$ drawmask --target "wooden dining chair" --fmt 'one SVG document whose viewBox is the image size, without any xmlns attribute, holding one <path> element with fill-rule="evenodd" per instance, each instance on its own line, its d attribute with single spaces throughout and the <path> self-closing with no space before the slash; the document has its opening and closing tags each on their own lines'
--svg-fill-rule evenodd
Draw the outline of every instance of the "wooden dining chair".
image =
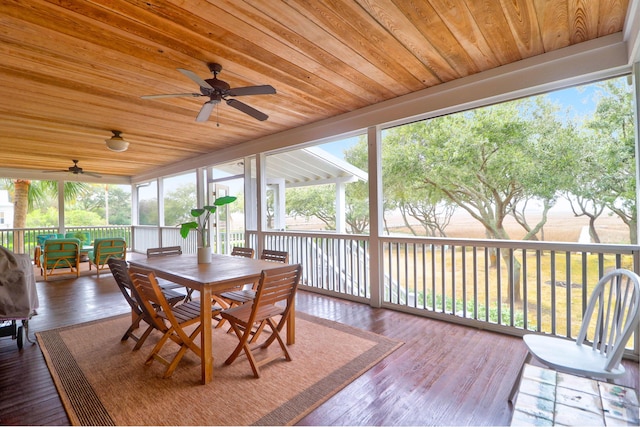
<svg viewBox="0 0 640 427">
<path fill-rule="evenodd" d="M 229 306 L 232 307 L 252 301 L 255 298 L 257 282 L 256 284 L 245 285 L 242 289 L 224 292 L 219 295 L 228 302 Z M 288 263 L 288 252 L 271 250 L 263 250 L 259 259 L 277 262 Z M 244 254 L 239 256 L 245 256 Z"/>
<path fill-rule="evenodd" d="M 125 341 L 129 338 L 133 339 L 136 343 L 133 350 L 137 350 L 142 346 L 149 335 L 155 329 L 154 314 L 149 312 L 144 304 L 141 303 L 141 299 L 134 287 L 129 276 L 128 265 L 126 261 L 121 259 L 111 258 L 107 262 L 113 276 L 119 288 L 125 299 L 131 308 L 134 317 L 131 324 L 120 340 Z M 170 290 L 163 290 L 164 295 L 170 305 L 173 306 L 184 300 L 184 295 Z M 148 325 L 145 331 L 139 336 L 135 334 L 135 330 L 139 328 L 142 320 Z M 154 307 L 155 311 L 160 310 L 160 306 Z"/>
<path fill-rule="evenodd" d="M 256 294 L 257 282 L 256 283 L 243 286 L 243 288 L 221 293 L 220 296 L 224 303 L 229 307 L 234 307 L 254 300 Z M 260 259 L 277 262 L 288 263 L 288 252 L 283 251 L 269 250 L 264 249 L 261 254 Z M 260 326 L 256 327 L 253 332 L 253 337 L 251 342 L 255 342 L 259 336 L 266 323 L 263 322 Z M 242 252 L 240 256 L 246 256 Z M 218 325 L 222 325 L 222 320 Z"/>
<path fill-rule="evenodd" d="M 200 301 L 191 301 L 175 306 L 169 304 L 157 282 L 155 274 L 151 271 L 130 267 L 129 274 L 134 288 L 140 297 L 142 303 L 153 316 L 152 320 L 156 328 L 162 331 L 163 335 L 146 359 L 145 364 L 149 367 L 156 359 L 167 367 L 162 377 L 167 378 L 172 375 L 183 356 L 190 350 L 199 357 L 202 357 L 200 347 L 196 344 L 195 340 L 202 331 L 202 326 L 200 322 Z M 171 361 L 160 355 L 160 351 L 168 340 L 175 342 L 180 348 Z M 223 308 L 211 305 L 211 317 L 218 315 Z M 190 334 L 184 329 L 193 325 L 198 325 Z M 154 306 L 159 306 L 162 310 L 155 311 Z"/>
<path fill-rule="evenodd" d="M 283 251 L 264 249 L 260 255 L 260 259 L 265 260 L 284 263 L 289 263 L 289 255 L 287 251 Z"/>
<path fill-rule="evenodd" d="M 284 357 L 288 362 L 292 359 L 280 334 L 290 315 L 302 270 L 299 264 L 285 266 L 275 269 L 264 270 L 261 275 L 253 302 L 226 309 L 221 312 L 221 317 L 229 322 L 240 342 L 225 362 L 229 366 L 243 351 L 250 363 L 255 378 L 260 378 L 260 367 L 274 360 Z M 270 327 L 271 333 L 267 339 L 251 348 L 251 339 L 254 326 L 260 325 L 264 322 Z M 258 361 L 254 355 L 254 350 L 267 348 L 276 340 L 281 348 L 279 353 L 264 357 Z"/>
<path fill-rule="evenodd" d="M 255 251 L 253 248 L 236 246 L 232 248 L 231 256 L 240 256 L 248 258 L 253 258 L 255 253 Z"/>
<path fill-rule="evenodd" d="M 253 248 L 236 246 L 232 250 L 231 255 L 236 256 L 248 258 L 253 258 L 255 252 Z M 226 309 L 232 306 L 232 302 L 226 299 L 220 294 L 213 294 L 212 297 L 213 302 L 221 306 Z M 222 327 L 225 322 L 223 318 L 217 318 L 218 322 L 216 328 Z M 252 283 L 248 285 L 244 285 L 250 289 L 252 287 Z"/>
<path fill-rule="evenodd" d="M 148 248 L 146 252 L 148 258 L 152 258 L 161 257 L 182 255 L 182 251 L 181 246 L 177 245 L 175 246 L 160 247 L 152 248 Z M 185 289 L 184 286 L 165 279 L 160 278 L 156 278 L 160 287 L 164 290 Z M 190 301 L 192 298 L 193 289 L 189 288 L 186 288 L 186 292 L 185 301 Z"/>
</svg>

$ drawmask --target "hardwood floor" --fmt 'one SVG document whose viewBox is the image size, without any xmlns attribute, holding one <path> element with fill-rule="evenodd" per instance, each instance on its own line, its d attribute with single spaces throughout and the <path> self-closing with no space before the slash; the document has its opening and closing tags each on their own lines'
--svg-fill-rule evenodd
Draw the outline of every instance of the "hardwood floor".
<svg viewBox="0 0 640 427">
<path fill-rule="evenodd" d="M 301 291 L 296 298 L 296 310 L 368 330 L 404 341 L 404 345 L 335 395 L 300 421 L 298 425 L 509 425 L 512 410 L 507 402 L 507 396 L 525 354 L 525 349 L 521 339 L 396 312 Z M 15 340 L 0 337 L 0 425 L 70 425 L 39 348 L 26 342 L 24 348 L 19 352 Z M 40 307 L 36 316 L 30 321 L 31 333 L 128 312 L 128 307 L 110 274 L 103 274 L 98 280 L 96 276 L 38 284 Z M 638 389 L 638 364 L 626 361 L 628 374 L 617 383 Z"/>
</svg>

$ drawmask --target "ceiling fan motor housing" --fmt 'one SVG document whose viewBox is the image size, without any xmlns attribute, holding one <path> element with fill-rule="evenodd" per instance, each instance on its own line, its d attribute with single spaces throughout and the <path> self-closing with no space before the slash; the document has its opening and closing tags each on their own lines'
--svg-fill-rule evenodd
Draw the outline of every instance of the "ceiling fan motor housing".
<svg viewBox="0 0 640 427">
<path fill-rule="evenodd" d="M 222 94 L 226 93 L 231 87 L 227 82 L 220 80 L 219 80 L 215 77 L 211 79 L 206 79 L 205 82 L 209 83 L 216 91 Z"/>
</svg>

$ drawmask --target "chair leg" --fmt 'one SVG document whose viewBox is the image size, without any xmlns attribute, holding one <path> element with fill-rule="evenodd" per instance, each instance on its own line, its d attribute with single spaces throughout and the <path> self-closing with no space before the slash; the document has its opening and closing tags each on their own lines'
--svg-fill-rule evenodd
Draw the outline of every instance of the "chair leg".
<svg viewBox="0 0 640 427">
<path fill-rule="evenodd" d="M 121 339 L 121 341 L 125 341 L 130 337 L 131 337 L 137 341 L 137 339 L 133 333 L 133 331 L 139 327 L 142 317 L 139 313 L 137 317 L 135 320 L 134 320 Z"/>
<path fill-rule="evenodd" d="M 158 342 L 145 361 L 145 365 L 150 366 L 155 358 L 161 362 L 166 360 L 160 356 L 159 352 L 165 343 L 175 331 L 172 328 L 165 332 L 163 336 Z"/>
<path fill-rule="evenodd" d="M 532 357 L 531 353 L 527 350 L 527 354 L 521 366 L 518 374 L 515 380 L 511 390 L 508 398 L 508 402 L 512 405 L 514 404 L 514 399 L 516 395 L 520 385 L 525 364 L 529 363 Z"/>
<path fill-rule="evenodd" d="M 132 351 L 136 351 L 137 350 L 143 345 L 147 338 L 151 333 L 154 329 L 154 327 L 150 325 L 149 326 L 141 336 L 139 337 L 137 342 Z"/>
<path fill-rule="evenodd" d="M 245 353 L 250 354 L 247 352 L 248 346 L 247 342 L 250 335 L 249 329 L 248 331 L 249 326 L 246 327 L 244 332 L 240 329 L 236 323 L 230 322 L 234 332 L 235 332 L 239 339 L 239 343 L 231 354 L 224 363 L 229 365 L 240 355 L 243 350 L 245 350 Z"/>
<path fill-rule="evenodd" d="M 212 303 L 215 304 L 219 305 L 223 310 L 231 307 L 229 304 L 226 300 L 222 298 L 217 295 L 212 295 Z M 216 326 L 215 327 L 216 329 L 222 327 L 226 320 L 219 316 L 217 316 L 218 318 L 218 322 Z M 230 329 L 226 332 L 228 332 L 232 329 Z"/>
<path fill-rule="evenodd" d="M 194 344 L 194 340 L 200 333 L 203 327 L 198 326 L 187 339 L 185 334 L 183 338 L 178 332 L 177 336 L 172 337 L 173 340 L 180 343 L 180 348 L 172 360 L 169 364 L 162 378 L 169 378 L 173 373 L 177 367 L 180 361 L 186 352 L 190 349 L 196 354 L 201 357 L 200 348 Z"/>
</svg>

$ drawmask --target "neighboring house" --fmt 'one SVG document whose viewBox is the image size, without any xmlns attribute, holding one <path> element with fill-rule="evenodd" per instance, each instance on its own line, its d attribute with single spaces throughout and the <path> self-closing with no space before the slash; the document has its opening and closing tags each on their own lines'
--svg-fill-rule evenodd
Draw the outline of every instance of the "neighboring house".
<svg viewBox="0 0 640 427">
<path fill-rule="evenodd" d="M 13 218 L 14 208 L 13 204 L 9 200 L 9 195 L 7 190 L 0 190 L 0 228 L 13 228 Z"/>
</svg>

